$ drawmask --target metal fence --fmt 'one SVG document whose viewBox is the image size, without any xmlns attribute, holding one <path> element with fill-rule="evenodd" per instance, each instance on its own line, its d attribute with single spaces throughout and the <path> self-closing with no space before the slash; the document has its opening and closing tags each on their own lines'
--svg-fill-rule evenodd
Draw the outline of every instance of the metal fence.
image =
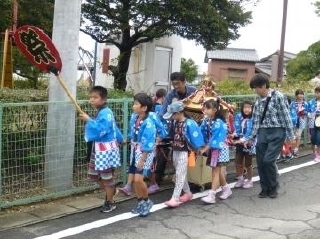
<svg viewBox="0 0 320 239">
<path fill-rule="evenodd" d="M 76 114 L 74 115 L 75 129 L 75 134 L 67 137 L 74 137 L 74 140 L 69 140 L 75 144 L 68 146 L 74 148 L 73 158 L 63 158 L 64 152 L 59 151 L 59 145 L 49 145 L 45 143 L 49 140 L 47 135 L 48 117 L 48 103 L 44 102 L 38 103 L 6 103 L 0 104 L 0 128 L 2 132 L 0 135 L 0 158 L 0 209 L 22 204 L 26 204 L 42 200 L 55 198 L 92 190 L 98 187 L 94 184 L 90 183 L 86 181 L 87 176 L 86 145 L 84 138 L 83 131 L 84 123 L 79 120 Z M 119 127 L 126 138 L 129 118 L 131 114 L 132 103 L 132 99 L 108 99 L 108 105 L 113 111 Z M 54 171 L 63 170 L 66 162 L 71 164 L 70 176 L 71 180 L 69 187 L 58 190 L 52 190 L 46 183 L 46 177 Z M 126 182 L 127 161 L 129 154 L 128 149 L 125 145 L 121 150 L 122 156 L 122 167 L 116 170 L 116 180 L 119 182 Z M 48 158 L 46 147 L 50 147 L 57 148 L 62 159 L 55 164 L 51 165 L 51 169 L 46 167 L 46 161 Z M 234 103 L 239 106 L 244 99 L 249 99 L 254 100 L 255 95 L 237 95 L 223 97 L 228 103 Z M 58 105 L 56 114 L 63 115 L 68 108 L 63 107 L 67 102 L 55 102 Z M 89 103 L 84 101 L 79 103 L 84 111 L 93 115 L 93 109 L 87 104 Z M 59 133 L 59 127 L 52 129 Z M 56 178 L 57 185 L 62 178 Z M 306 144 L 306 136 L 304 142 Z"/>
</svg>

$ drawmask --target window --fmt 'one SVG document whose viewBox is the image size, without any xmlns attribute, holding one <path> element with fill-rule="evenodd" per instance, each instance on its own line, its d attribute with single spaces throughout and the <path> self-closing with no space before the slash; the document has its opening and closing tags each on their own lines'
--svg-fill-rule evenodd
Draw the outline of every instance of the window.
<svg viewBox="0 0 320 239">
<path fill-rule="evenodd" d="M 228 78 L 231 79 L 245 79 L 247 75 L 247 71 L 249 70 L 245 69 L 240 69 L 232 68 L 228 68 Z"/>
</svg>

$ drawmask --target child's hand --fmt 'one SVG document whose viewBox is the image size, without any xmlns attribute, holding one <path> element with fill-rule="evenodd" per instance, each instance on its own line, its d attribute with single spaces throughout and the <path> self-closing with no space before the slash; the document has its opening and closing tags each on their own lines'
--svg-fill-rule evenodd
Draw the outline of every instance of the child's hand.
<svg viewBox="0 0 320 239">
<path fill-rule="evenodd" d="M 88 114 L 84 113 L 80 113 L 79 116 L 79 117 L 82 121 L 86 121 L 85 122 L 89 120 L 89 118 L 90 118 Z"/>
<path fill-rule="evenodd" d="M 140 159 L 137 166 L 137 168 L 140 172 L 142 170 L 145 162 L 144 160 Z"/>
<path fill-rule="evenodd" d="M 206 146 L 203 147 L 198 150 L 199 155 L 203 155 L 207 150 Z"/>
</svg>

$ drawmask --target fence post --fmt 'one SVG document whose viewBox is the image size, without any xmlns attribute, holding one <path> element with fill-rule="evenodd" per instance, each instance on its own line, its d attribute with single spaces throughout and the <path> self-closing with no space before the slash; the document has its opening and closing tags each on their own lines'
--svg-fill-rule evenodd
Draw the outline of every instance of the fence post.
<svg viewBox="0 0 320 239">
<path fill-rule="evenodd" d="M 128 98 L 124 98 L 123 101 L 124 106 L 123 109 L 123 135 L 125 140 L 127 140 L 128 136 L 128 126 L 129 122 L 128 121 L 129 117 L 128 112 L 129 114 L 129 109 L 128 105 L 129 103 Z M 123 153 L 122 176 L 122 180 L 123 184 L 127 183 L 127 168 L 128 148 L 128 144 L 125 144 L 123 147 Z"/>
</svg>

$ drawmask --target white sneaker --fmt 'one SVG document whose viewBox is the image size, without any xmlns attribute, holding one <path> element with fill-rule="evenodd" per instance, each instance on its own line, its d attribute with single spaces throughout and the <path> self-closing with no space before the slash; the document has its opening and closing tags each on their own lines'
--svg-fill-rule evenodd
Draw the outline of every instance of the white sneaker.
<svg viewBox="0 0 320 239">
<path fill-rule="evenodd" d="M 215 197 L 216 191 L 210 190 L 207 196 L 206 196 L 202 198 L 201 197 L 201 201 L 202 201 L 209 204 L 214 204 L 215 202 Z"/>
<path fill-rule="evenodd" d="M 252 180 L 246 180 L 243 185 L 242 188 L 249 189 L 247 188 L 252 188 L 253 187 L 253 183 Z"/>
<path fill-rule="evenodd" d="M 232 196 L 232 192 L 228 185 L 227 184 L 224 186 L 222 186 L 222 193 L 219 198 L 224 200 L 227 199 L 231 194 Z"/>
</svg>

